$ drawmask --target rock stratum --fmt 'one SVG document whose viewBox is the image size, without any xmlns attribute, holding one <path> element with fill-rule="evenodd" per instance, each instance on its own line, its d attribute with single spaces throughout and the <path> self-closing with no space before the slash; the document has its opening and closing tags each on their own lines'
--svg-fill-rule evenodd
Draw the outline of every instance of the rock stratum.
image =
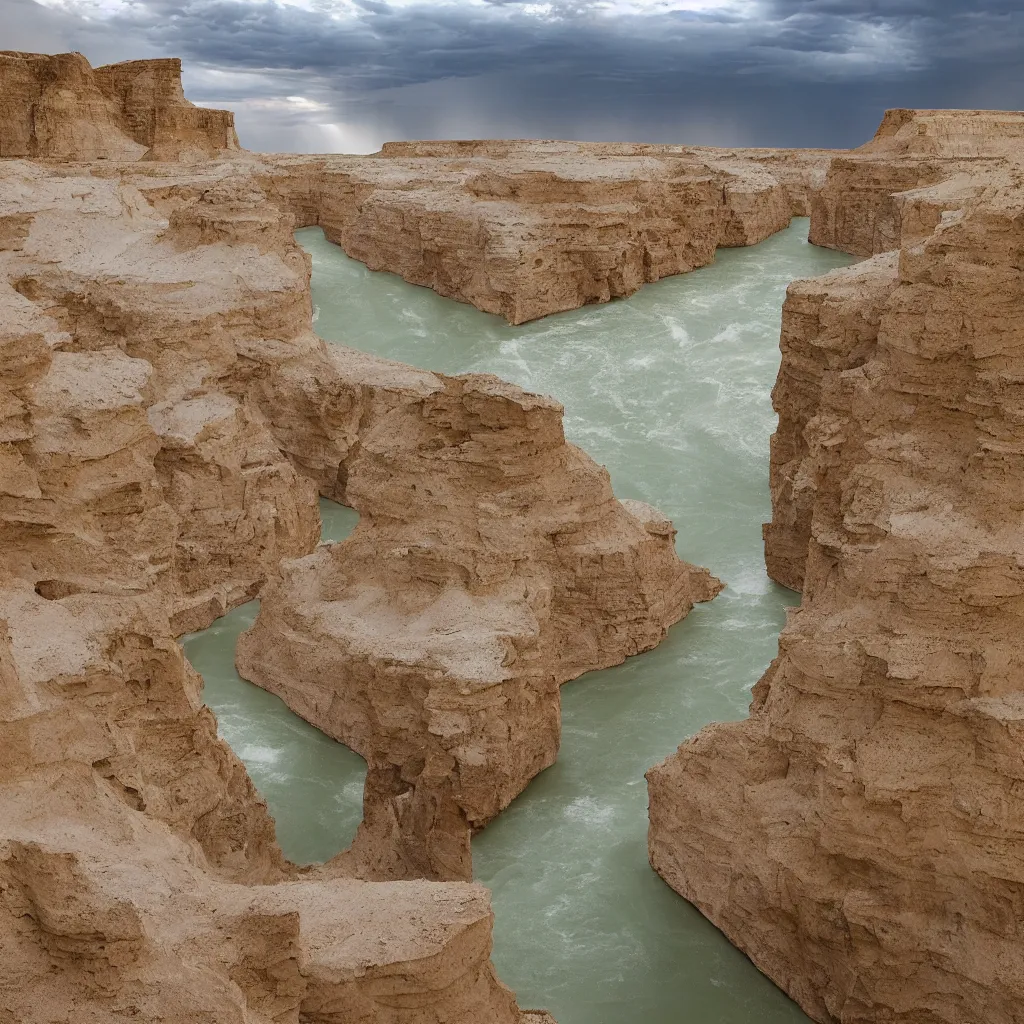
<svg viewBox="0 0 1024 1024">
<path fill-rule="evenodd" d="M 344 500 L 361 513 L 352 537 L 283 566 L 282 577 L 264 592 L 258 620 L 239 642 L 237 662 L 240 674 L 277 694 L 302 717 L 364 756 L 368 765 L 363 823 L 350 854 L 361 877 L 471 878 L 470 833 L 488 822 L 556 757 L 560 736 L 559 685 L 592 669 L 611 666 L 660 642 L 669 627 L 721 589 L 717 579 L 677 558 L 671 521 L 641 502 L 615 500 L 606 471 L 563 439 L 561 406 L 485 375 L 446 378 L 422 374 L 387 409 L 363 411 L 358 450 L 348 461 Z"/>
<path fill-rule="evenodd" d="M 773 579 L 804 592 L 745 722 L 709 727 L 650 773 L 652 864 L 815 1018 L 829 1024 L 1019 1024 L 1024 1003 L 1024 713 L 1021 658 L 1022 254 L 1024 116 L 1010 112 L 888 111 L 874 141 L 848 152 L 502 141 L 393 143 L 371 157 L 253 155 L 238 149 L 230 115 L 186 103 L 176 60 L 89 67 L 81 55 L 0 54 L 0 260 L 0 938 L 0 1020 L 148 1020 L 402 1024 L 551 1024 L 545 1013 L 520 1010 L 489 964 L 491 914 L 486 891 L 465 881 L 471 832 L 491 819 L 558 751 L 558 683 L 651 646 L 718 582 L 674 556 L 672 524 L 647 506 L 615 500 L 603 471 L 563 439 L 558 404 L 487 377 L 446 377 L 325 344 L 311 332 L 308 262 L 291 237 L 294 226 L 318 225 L 353 257 L 517 322 L 634 292 L 645 282 L 707 264 L 718 246 L 752 244 L 809 212 L 812 240 L 865 257 L 858 266 L 790 287 L 784 317 L 765 557 Z M 264 611 L 239 650 L 242 669 L 369 760 L 363 825 L 354 848 L 325 865 L 300 870 L 280 856 L 271 818 L 238 759 L 223 743 L 175 638 L 258 594 Z M 354 505 L 361 523 L 346 543 L 318 547 L 317 494 Z"/>
<path fill-rule="evenodd" d="M 181 63 L 179 59 L 129 61 L 93 69 L 80 53 L 49 55 L 0 50 L 0 158 L 16 157 L 49 160 L 143 160 L 202 161 L 239 150 L 232 112 L 195 107 L 184 96 L 181 84 Z"/>
<path fill-rule="evenodd" d="M 321 225 L 327 238 L 372 269 L 393 271 L 407 280 L 519 324 L 546 315 L 633 294 L 644 284 L 711 264 L 717 247 L 753 245 L 787 226 L 793 214 L 806 214 L 809 192 L 823 182 L 831 154 L 827 151 L 716 150 L 692 147 L 585 143 L 495 142 L 387 143 L 379 154 L 367 158 L 290 156 L 267 157 L 275 169 L 265 186 L 281 206 L 292 211 L 299 226 Z"/>
<path fill-rule="evenodd" d="M 811 239 L 868 257 L 849 269 L 790 285 L 783 316 L 782 363 L 773 399 L 780 418 L 771 456 L 772 520 L 764 529 L 769 574 L 803 595 L 781 635 L 778 656 L 756 687 L 748 721 L 708 727 L 649 773 L 651 862 L 672 886 L 694 903 L 817 1021 L 846 1024 L 1018 1024 L 1024 1017 L 1024 563 L 1024 230 L 1024 114 L 976 111 L 890 111 L 870 144 L 833 160 L 823 188 L 812 197 Z"/>
<path fill-rule="evenodd" d="M 92 70 L 82 57 L 4 53 L 0 67 L 0 339 L 0 725 L 5 743 L 0 782 L 0 1017 L 24 1022 L 132 1017 L 186 1021 L 543 1024 L 545 1013 L 520 1010 L 489 964 L 491 913 L 486 890 L 460 880 L 467 875 L 469 830 L 495 814 L 558 750 L 558 682 L 654 645 L 694 601 L 712 597 L 718 582 L 675 556 L 672 525 L 652 508 L 614 499 L 606 472 L 563 440 L 559 405 L 487 377 L 444 377 L 324 343 L 312 333 L 308 262 L 291 235 L 345 191 L 316 157 L 297 162 L 257 157 L 235 149 L 229 116 L 190 107 L 181 95 L 177 61 L 137 62 Z M 327 865 L 299 870 L 281 857 L 268 811 L 201 700 L 201 684 L 174 639 L 265 593 L 266 663 L 282 666 L 290 655 L 273 625 L 296 595 L 343 613 L 325 655 L 380 683 L 371 696 L 378 724 L 346 737 L 372 757 L 361 846 Z M 351 543 L 319 549 L 318 493 L 354 504 L 363 518 Z M 388 165 L 350 158 L 354 182 Z M 342 721 L 358 713 L 369 692 L 352 690 Z M 346 589 L 348 574 L 367 571 L 367 587 Z M 409 189 L 396 161 L 394 203 Z"/>
<path fill-rule="evenodd" d="M 255 594 L 286 557 L 307 554 L 318 541 L 317 480 L 289 459 L 263 413 L 259 395 L 277 379 L 277 396 L 304 373 L 343 396 L 363 387 L 309 330 L 308 268 L 286 221 L 256 190 L 209 191 L 201 202 L 159 213 L 122 171 L 7 161 L 0 165 L 0 655 L 0 937 L 0 1019 L 22 1022 L 121 1019 L 262 1022 L 529 1022 L 489 963 L 491 916 L 487 891 L 469 884 L 367 882 L 335 867 L 301 871 L 281 857 L 268 811 L 201 700 L 201 683 L 174 640 Z M 322 422 L 311 418 L 303 449 L 331 440 L 335 477 L 346 446 L 329 402 Z"/>
</svg>

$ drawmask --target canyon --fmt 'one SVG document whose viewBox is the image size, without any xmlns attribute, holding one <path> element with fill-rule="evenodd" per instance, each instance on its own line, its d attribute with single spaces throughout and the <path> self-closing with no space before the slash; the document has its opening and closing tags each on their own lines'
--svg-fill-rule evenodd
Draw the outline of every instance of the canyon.
<svg viewBox="0 0 1024 1024">
<path fill-rule="evenodd" d="M 1017 1022 L 1024 1002 L 1020 905 L 1024 886 L 1022 683 L 1019 635 L 1024 576 L 1021 541 L 1022 375 L 1022 174 L 1024 114 L 925 111 L 889 113 L 872 144 L 834 161 L 824 188 L 812 199 L 812 237 L 868 257 L 852 268 L 792 285 L 783 311 L 782 367 L 774 395 L 779 421 L 771 456 L 772 520 L 765 529 L 768 572 L 803 595 L 780 637 L 778 655 L 756 687 L 748 721 L 708 727 L 649 773 L 651 864 L 819 1021 Z"/>
<path fill-rule="evenodd" d="M 324 342 L 313 332 L 308 260 L 291 232 L 314 224 L 353 258 L 517 323 L 635 293 L 643 284 L 708 265 L 720 247 L 753 245 L 809 213 L 812 242 L 864 257 L 855 267 L 791 285 L 784 309 L 765 559 L 772 578 L 803 593 L 744 722 L 708 727 L 650 773 L 650 863 L 817 1021 L 1016 1022 L 1023 1002 L 1024 744 L 1019 627 L 1021 611 L 1021 214 L 1024 115 L 981 111 L 889 111 L 869 144 L 847 153 L 558 142 L 407 142 L 364 157 L 248 153 L 238 148 L 231 115 L 187 103 L 174 59 L 91 68 L 82 56 L 0 52 L 0 681 L 2 773 L 0 1014 L 21 1022 L 123 1015 L 179 1020 L 551 1023 L 543 1011 L 521 1010 L 492 967 L 489 894 L 471 878 L 469 840 L 558 755 L 560 683 L 651 648 L 720 582 L 675 554 L 675 526 L 649 504 L 614 497 L 607 472 L 565 439 L 560 404 L 487 375 L 444 375 Z M 239 670 L 368 760 L 363 823 L 353 848 L 325 864 L 301 869 L 283 859 L 265 803 L 224 741 L 175 639 L 259 595 L 262 613 L 238 647 Z M 318 495 L 355 507 L 361 520 L 350 540 L 319 547 Z"/>
</svg>

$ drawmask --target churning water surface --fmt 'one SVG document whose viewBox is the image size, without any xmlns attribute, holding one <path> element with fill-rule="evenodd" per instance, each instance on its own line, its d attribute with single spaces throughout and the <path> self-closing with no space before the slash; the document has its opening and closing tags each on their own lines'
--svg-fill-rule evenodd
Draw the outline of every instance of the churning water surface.
<svg viewBox="0 0 1024 1024">
<path fill-rule="evenodd" d="M 690 906 L 661 881 L 647 864 L 645 771 L 707 723 L 744 717 L 751 687 L 774 656 L 785 607 L 799 600 L 765 575 L 760 526 L 769 516 L 768 441 L 775 424 L 769 394 L 778 369 L 781 308 L 787 282 L 849 264 L 851 257 L 807 244 L 807 220 L 801 219 L 757 247 L 720 250 L 713 266 L 646 286 L 629 299 L 560 314 L 518 327 L 352 261 L 313 228 L 296 234 L 313 259 L 314 328 L 325 339 L 446 373 L 487 371 L 564 403 L 566 436 L 609 469 L 617 495 L 651 502 L 675 520 L 680 556 L 710 568 L 728 587 L 714 602 L 697 607 L 656 650 L 563 686 L 563 727 L 560 759 L 474 840 L 475 876 L 494 891 L 494 962 L 523 1005 L 547 1007 L 561 1024 L 789 1024 L 808 1019 Z M 361 815 L 362 760 L 291 714 L 278 699 L 238 679 L 232 665 L 235 638 L 256 615 L 253 602 L 184 641 L 187 654 L 206 681 L 205 697 L 218 716 L 222 734 L 244 761 L 271 808 L 284 852 L 299 862 L 324 860 L 349 844 Z M 354 514 L 324 501 L 325 539 L 341 539 L 355 522 Z"/>
</svg>

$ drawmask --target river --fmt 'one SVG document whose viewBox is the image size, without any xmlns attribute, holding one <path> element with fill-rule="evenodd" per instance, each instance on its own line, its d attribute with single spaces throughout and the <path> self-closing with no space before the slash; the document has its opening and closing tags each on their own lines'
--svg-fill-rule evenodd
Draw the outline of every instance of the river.
<svg viewBox="0 0 1024 1024">
<path fill-rule="evenodd" d="M 808 220 L 798 219 L 787 229 L 755 247 L 720 250 L 713 266 L 649 285 L 628 299 L 561 314 L 517 327 L 384 273 L 373 273 L 326 241 L 320 229 L 303 229 L 295 236 L 313 258 L 314 327 L 324 339 L 446 373 L 488 371 L 564 403 L 566 436 L 609 469 L 617 496 L 642 499 L 667 513 L 678 527 L 678 553 L 721 577 L 728 587 L 713 603 L 697 607 L 656 650 L 563 686 L 563 737 L 559 760 L 473 841 L 475 876 L 494 892 L 494 964 L 523 1007 L 545 1006 L 561 1024 L 789 1024 L 809 1019 L 648 867 L 645 771 L 708 722 L 744 717 L 751 687 L 774 656 L 786 608 L 799 597 L 769 581 L 764 570 L 760 524 L 769 517 L 768 444 L 775 422 L 769 396 L 778 369 L 781 308 L 787 282 L 850 264 L 852 257 L 807 244 Z M 255 601 L 182 642 L 206 682 L 205 698 L 218 716 L 221 732 L 248 767 L 277 821 L 279 840 L 287 855 L 300 862 L 321 861 L 349 844 L 360 818 L 363 761 L 291 714 L 278 699 L 238 679 L 232 665 L 235 638 L 256 615 Z M 351 511 L 323 501 L 325 539 L 341 540 L 356 520 Z"/>
</svg>

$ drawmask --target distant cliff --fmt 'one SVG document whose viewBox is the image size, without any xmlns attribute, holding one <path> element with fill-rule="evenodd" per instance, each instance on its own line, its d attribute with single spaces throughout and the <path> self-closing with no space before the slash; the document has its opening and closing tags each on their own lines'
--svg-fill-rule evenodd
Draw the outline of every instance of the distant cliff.
<svg viewBox="0 0 1024 1024">
<path fill-rule="evenodd" d="M 195 107 L 184 96 L 181 84 L 181 62 L 177 58 L 131 61 L 93 69 L 80 53 L 49 55 L 0 50 L 0 157 L 72 160 L 149 160 L 193 162 L 239 150 L 232 112 Z"/>
</svg>

